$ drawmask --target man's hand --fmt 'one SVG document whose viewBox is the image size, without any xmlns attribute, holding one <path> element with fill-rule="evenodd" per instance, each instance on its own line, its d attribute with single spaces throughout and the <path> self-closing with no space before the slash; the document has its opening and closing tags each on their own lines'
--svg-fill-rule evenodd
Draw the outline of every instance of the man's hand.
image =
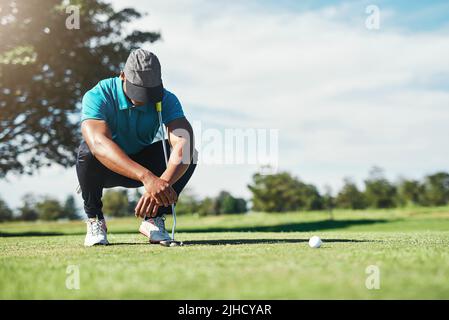
<svg viewBox="0 0 449 320">
<path fill-rule="evenodd" d="M 177 194 L 171 186 L 167 181 L 158 177 L 152 177 L 148 179 L 143 179 L 143 184 L 147 193 L 152 196 L 159 206 L 163 205 L 163 206 L 167 207 L 172 204 L 174 204 L 177 200 Z"/>
<path fill-rule="evenodd" d="M 153 197 L 147 192 L 145 192 L 140 199 L 135 209 L 135 216 L 143 218 L 147 216 L 151 216 L 152 217 L 156 216 L 159 206 L 157 203 L 157 200 Z"/>
<path fill-rule="evenodd" d="M 135 213 L 136 217 L 144 218 L 146 216 L 156 217 L 158 209 L 162 205 L 166 207 L 173 204 L 177 201 L 177 197 L 176 193 L 170 185 L 164 180 L 159 178 L 155 178 L 152 182 L 148 184 L 144 184 L 146 191 L 139 200 L 139 201 L 135 209 Z"/>
</svg>

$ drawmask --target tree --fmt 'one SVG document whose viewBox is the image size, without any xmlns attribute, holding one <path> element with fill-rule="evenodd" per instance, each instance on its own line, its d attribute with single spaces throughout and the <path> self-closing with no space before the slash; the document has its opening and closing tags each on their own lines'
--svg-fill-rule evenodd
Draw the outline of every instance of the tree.
<svg viewBox="0 0 449 320">
<path fill-rule="evenodd" d="M 321 197 L 316 187 L 312 185 L 304 183 L 287 172 L 282 172 L 277 174 L 265 175 L 259 173 L 253 174 L 253 183 L 248 186 L 253 195 L 252 201 L 254 210 L 270 212 L 283 212 L 303 209 L 310 210 L 321 209 L 323 205 Z"/>
<path fill-rule="evenodd" d="M 241 198 L 236 198 L 235 209 L 235 213 L 246 213 L 248 211 L 247 202 L 245 199 Z"/>
<path fill-rule="evenodd" d="M 12 220 L 13 216 L 13 212 L 12 211 L 8 206 L 6 202 L 1 198 L 0 199 L 0 222 Z"/>
<path fill-rule="evenodd" d="M 187 188 L 183 190 L 183 191 L 180 195 L 176 204 L 176 213 L 181 215 L 184 214 L 188 214 L 197 213 L 199 208 L 199 202 L 197 198 L 193 192 L 188 188 Z"/>
<path fill-rule="evenodd" d="M 129 207 L 127 191 L 125 190 L 109 190 L 104 193 L 103 199 L 103 210 L 105 214 L 116 217 L 120 217 L 127 216 Z"/>
<path fill-rule="evenodd" d="M 207 197 L 203 199 L 199 205 L 198 210 L 199 215 L 203 216 L 214 215 L 216 214 L 216 203 L 215 199 L 208 197 Z"/>
<path fill-rule="evenodd" d="M 40 201 L 36 203 L 35 207 L 39 218 L 43 220 L 55 220 L 65 218 L 65 214 L 63 206 L 61 205 L 59 201 L 53 198 L 49 197 L 45 197 Z"/>
<path fill-rule="evenodd" d="M 300 182 L 297 189 L 299 201 L 299 205 L 298 209 L 309 210 L 319 210 L 323 209 L 323 199 L 318 190 L 315 186 L 311 184 L 307 184 Z"/>
<path fill-rule="evenodd" d="M 142 194 L 137 187 L 131 194 L 128 198 L 128 212 L 133 213 L 135 212 L 135 209 L 139 201 L 142 196 Z"/>
<path fill-rule="evenodd" d="M 247 186 L 253 195 L 252 201 L 253 203 L 253 209 L 257 211 L 278 212 L 293 210 L 297 209 L 298 205 L 298 200 L 296 194 L 296 190 L 299 182 L 286 172 L 276 174 L 264 175 L 259 173 L 253 174 L 253 183 Z"/>
<path fill-rule="evenodd" d="M 364 209 L 367 205 L 366 201 L 365 196 L 357 187 L 355 183 L 349 178 L 345 178 L 343 187 L 337 195 L 336 200 L 336 207 L 344 209 Z"/>
<path fill-rule="evenodd" d="M 424 204 L 431 206 L 440 206 L 448 204 L 449 200 L 449 173 L 443 172 L 439 172 L 432 175 L 426 176 L 424 180 Z"/>
<path fill-rule="evenodd" d="M 332 194 L 332 188 L 328 185 L 326 185 L 325 188 L 325 192 L 322 198 L 323 204 L 323 208 L 327 210 L 329 215 L 329 219 L 332 220 L 334 219 L 333 214 L 333 210 L 335 206 L 335 200 Z"/>
<path fill-rule="evenodd" d="M 247 211 L 246 202 L 245 200 L 241 198 L 237 198 L 233 197 L 230 193 L 226 191 L 222 191 L 217 198 L 218 212 L 216 213 L 220 214 L 243 213 Z"/>
<path fill-rule="evenodd" d="M 219 213 L 222 214 L 228 214 L 235 213 L 236 203 L 236 199 L 230 195 L 227 195 L 222 201 L 220 206 L 220 210 Z"/>
<path fill-rule="evenodd" d="M 401 206 L 415 205 L 422 204 L 424 200 L 423 199 L 424 190 L 423 186 L 419 181 L 413 180 L 401 179 L 398 184 L 398 192 L 397 196 L 398 200 L 398 204 Z"/>
<path fill-rule="evenodd" d="M 22 201 L 23 205 L 19 208 L 19 218 L 20 220 L 29 221 L 34 221 L 38 219 L 38 214 L 36 210 L 36 200 L 34 196 L 32 194 L 28 193 L 23 196 Z"/>
<path fill-rule="evenodd" d="M 71 20 L 70 14 L 66 14 L 66 6 L 70 1 L 56 0 L 3 0 L 0 12 L 1 27 L 0 58 L 0 177 L 6 176 L 7 172 L 32 174 L 35 169 L 55 162 L 66 167 L 74 165 L 76 150 L 80 140 L 79 127 L 76 120 L 80 101 L 83 94 L 100 80 L 117 75 L 130 52 L 144 43 L 157 41 L 161 35 L 155 32 L 129 31 L 126 26 L 143 15 L 130 7 L 116 12 L 111 5 L 97 0 L 74 0 L 70 2 L 79 9 L 80 29 L 70 29 L 66 28 L 66 20 Z"/>
<path fill-rule="evenodd" d="M 365 194 L 368 206 L 375 208 L 390 208 L 395 207 L 396 190 L 395 186 L 390 183 L 384 176 L 384 173 L 382 169 L 375 166 L 370 172 L 369 178 L 365 180 Z"/>
<path fill-rule="evenodd" d="M 73 195 L 69 195 L 66 199 L 63 208 L 63 217 L 68 219 L 71 220 L 75 220 L 80 218 L 80 216 L 78 214 L 78 209 L 76 206 L 75 197 L 74 199 Z"/>
</svg>

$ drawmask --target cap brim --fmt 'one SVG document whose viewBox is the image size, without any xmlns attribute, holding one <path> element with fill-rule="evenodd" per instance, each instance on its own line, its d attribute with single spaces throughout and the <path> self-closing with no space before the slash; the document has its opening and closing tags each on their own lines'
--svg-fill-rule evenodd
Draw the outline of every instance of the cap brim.
<svg viewBox="0 0 449 320">
<path fill-rule="evenodd" d="M 162 84 L 158 86 L 154 87 L 143 87 L 135 85 L 126 80 L 126 95 L 131 99 L 139 102 L 146 103 L 150 102 L 154 103 L 162 101 L 164 89 Z"/>
</svg>

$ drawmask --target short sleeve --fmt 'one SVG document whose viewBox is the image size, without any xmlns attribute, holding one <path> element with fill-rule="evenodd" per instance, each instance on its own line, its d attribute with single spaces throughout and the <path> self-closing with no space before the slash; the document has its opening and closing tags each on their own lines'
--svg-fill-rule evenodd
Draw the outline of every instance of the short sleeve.
<svg viewBox="0 0 449 320">
<path fill-rule="evenodd" d="M 164 99 L 163 97 L 162 106 L 162 119 L 165 125 L 172 121 L 179 118 L 183 118 L 184 114 L 182 106 L 180 102 L 176 96 L 172 93 L 166 90 L 165 89 Z"/>
<path fill-rule="evenodd" d="M 101 92 L 99 92 L 98 86 L 92 89 L 85 94 L 82 100 L 82 104 L 81 121 L 88 120 L 86 119 L 106 120 L 105 101 Z"/>
</svg>

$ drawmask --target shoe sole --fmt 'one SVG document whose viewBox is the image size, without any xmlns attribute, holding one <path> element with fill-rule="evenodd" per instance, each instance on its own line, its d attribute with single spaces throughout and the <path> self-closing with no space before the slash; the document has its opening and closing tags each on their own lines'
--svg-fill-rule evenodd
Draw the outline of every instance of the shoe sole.
<svg viewBox="0 0 449 320">
<path fill-rule="evenodd" d="M 140 228 L 139 227 L 139 232 L 144 236 L 149 239 L 149 243 L 152 244 L 159 244 L 164 240 L 158 241 L 151 240 L 148 234 Z"/>
<path fill-rule="evenodd" d="M 84 244 L 85 247 L 102 246 L 106 246 L 109 245 L 109 242 L 107 241 L 105 242 L 100 242 L 89 245 Z"/>
</svg>

